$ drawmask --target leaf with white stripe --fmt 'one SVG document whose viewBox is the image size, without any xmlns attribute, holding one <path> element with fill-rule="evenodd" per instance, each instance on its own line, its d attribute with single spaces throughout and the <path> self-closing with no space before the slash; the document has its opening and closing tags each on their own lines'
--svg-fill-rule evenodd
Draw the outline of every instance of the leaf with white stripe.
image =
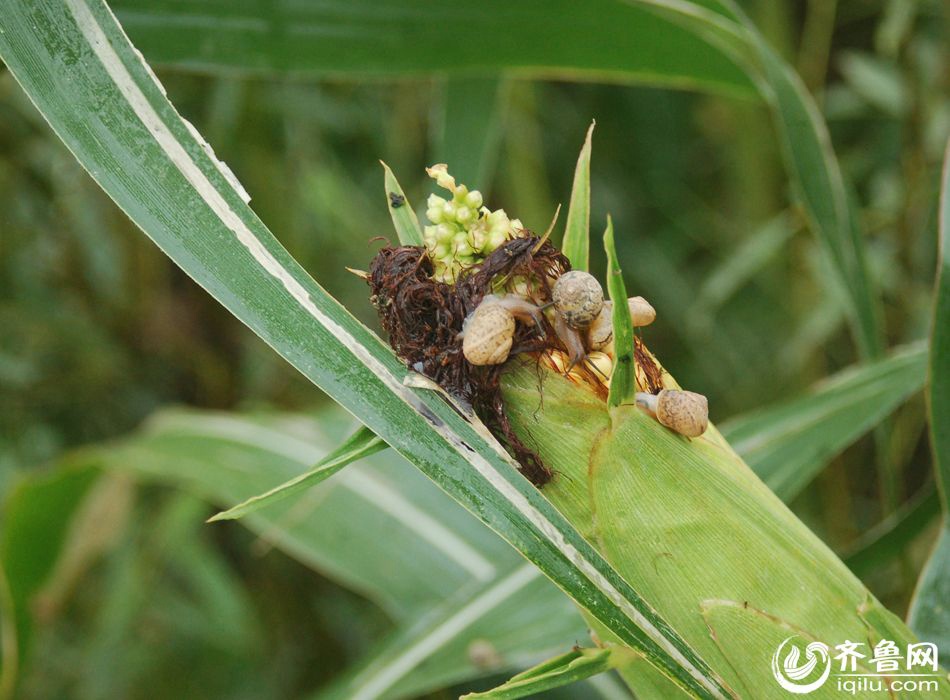
<svg viewBox="0 0 950 700">
<path fill-rule="evenodd" d="M 437 393 L 406 385 L 407 370 L 390 349 L 312 280 L 247 206 L 242 194 L 196 131 L 183 121 L 166 98 L 162 88 L 101 0 L 68 0 L 37 3 L 19 0 L 7 4 L 0 23 L 0 57 L 68 147 L 109 195 L 181 267 L 308 378 L 502 536 L 626 644 L 641 651 L 688 692 L 701 697 L 723 697 L 728 691 L 709 666 L 518 471 L 509 456 L 486 432 L 464 418 Z"/>
<path fill-rule="evenodd" d="M 463 677 L 474 678 L 528 665 L 587 636 L 586 629 L 567 599 L 547 583 L 535 567 L 523 564 L 491 581 L 466 588 L 410 625 L 396 631 L 368 656 L 366 663 L 346 674 L 318 696 L 322 700 L 373 700 L 377 698 L 412 697 L 450 684 Z M 547 633 L 547 648 L 528 647 L 519 641 L 525 637 L 542 642 Z"/>
</svg>

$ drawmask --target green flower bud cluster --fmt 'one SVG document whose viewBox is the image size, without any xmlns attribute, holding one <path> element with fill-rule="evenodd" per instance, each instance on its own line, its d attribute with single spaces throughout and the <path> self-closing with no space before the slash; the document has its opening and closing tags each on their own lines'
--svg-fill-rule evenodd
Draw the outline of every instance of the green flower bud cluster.
<svg viewBox="0 0 950 700">
<path fill-rule="evenodd" d="M 481 193 L 476 190 L 470 190 L 463 184 L 456 184 L 455 179 L 448 173 L 446 164 L 438 164 L 426 169 L 427 173 L 443 188 L 452 193 L 451 200 L 432 194 L 427 201 L 426 217 L 431 224 L 424 227 L 424 242 L 434 266 L 433 278 L 446 283 L 453 283 L 461 270 L 476 264 L 510 238 L 523 235 L 523 225 L 519 219 L 510 219 L 503 209 L 493 211 L 484 206 Z"/>
</svg>

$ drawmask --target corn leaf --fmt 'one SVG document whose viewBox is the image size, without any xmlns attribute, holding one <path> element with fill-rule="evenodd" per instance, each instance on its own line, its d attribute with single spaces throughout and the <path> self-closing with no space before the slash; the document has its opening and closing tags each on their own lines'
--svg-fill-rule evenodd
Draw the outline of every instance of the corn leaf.
<svg viewBox="0 0 950 700">
<path fill-rule="evenodd" d="M 515 676 L 504 684 L 488 691 L 464 695 L 459 700 L 514 700 L 524 697 L 529 697 L 538 693 L 582 680 L 609 670 L 613 667 L 612 656 L 618 652 L 600 648 L 575 648 L 575 649 L 539 664 Z"/>
<path fill-rule="evenodd" d="M 721 425 L 722 433 L 753 470 L 786 502 L 802 491 L 833 457 L 876 425 L 924 385 L 926 353 L 922 346 L 914 345 L 895 351 L 886 359 L 850 368 L 821 383 L 805 396 L 729 420 Z"/>
<path fill-rule="evenodd" d="M 573 269 L 587 271 L 589 267 L 589 230 L 590 208 L 590 175 L 591 139 L 595 123 L 592 123 L 588 130 L 577 161 L 562 246 L 562 252 L 571 262 Z"/>
<path fill-rule="evenodd" d="M 918 582 L 912 601 L 908 619 L 912 628 L 921 638 L 936 643 L 943 659 L 950 653 L 950 610 L 948 603 L 950 598 L 950 530 L 945 525 L 941 530 L 930 556 Z"/>
<path fill-rule="evenodd" d="M 322 459 L 311 469 L 262 494 L 252 497 L 225 511 L 218 513 L 209 519 L 209 522 L 236 519 L 310 488 L 325 480 L 353 462 L 385 449 L 388 445 L 362 425 L 354 434 Z"/>
<path fill-rule="evenodd" d="M 934 485 L 930 484 L 885 519 L 867 531 L 842 553 L 842 558 L 846 565 L 859 577 L 867 575 L 906 553 L 908 547 L 931 524 L 940 513 L 939 497 Z"/>
<path fill-rule="evenodd" d="M 661 0 L 632 0 L 693 31 L 699 37 L 718 47 L 747 71 L 772 109 L 778 134 L 792 182 L 814 232 L 831 257 L 836 271 L 848 292 L 849 314 L 853 335 L 860 354 L 864 357 L 878 357 L 884 349 L 876 298 L 867 270 L 864 244 L 851 208 L 841 171 L 833 152 L 828 131 L 813 100 L 797 75 L 768 44 L 752 23 L 732 0 L 709 3 L 694 2 L 668 3 Z"/>
<path fill-rule="evenodd" d="M 287 3 L 265 6 L 251 0 L 223 3 L 199 0 L 183 4 L 172 0 L 120 0 L 113 4 L 123 25 L 151 62 L 194 70 L 250 74 L 312 76 L 429 74 L 432 70 L 467 77 L 509 68 L 538 75 L 610 80 L 695 88 L 745 96 L 755 93 L 749 80 L 728 58 L 669 21 L 635 6 L 614 0 L 594 0 L 582 6 L 568 0 L 524 0 L 516 5 L 502 0 L 490 0 L 459 7 L 427 0 L 334 0 L 318 3 Z"/>
<path fill-rule="evenodd" d="M 950 657 L 950 143 L 945 156 L 939 212 L 938 265 L 929 357 L 928 407 L 936 476 L 943 514 L 943 527 L 916 587 L 909 614 L 909 620 L 912 627 L 921 637 L 937 643 L 944 658 Z"/>
<path fill-rule="evenodd" d="M 612 407 L 633 403 L 636 390 L 636 382 L 634 361 L 632 319 L 627 303 L 627 294 L 617 256 L 614 239 L 612 220 L 609 215 L 604 236 L 604 246 L 607 257 L 607 286 L 612 305 L 612 320 L 615 355 L 607 404 Z"/>
<path fill-rule="evenodd" d="M 423 233 L 415 212 L 398 181 L 387 164 L 381 161 L 384 171 L 384 183 L 387 209 L 389 212 L 400 243 L 409 246 L 420 246 L 424 245 Z"/>
</svg>

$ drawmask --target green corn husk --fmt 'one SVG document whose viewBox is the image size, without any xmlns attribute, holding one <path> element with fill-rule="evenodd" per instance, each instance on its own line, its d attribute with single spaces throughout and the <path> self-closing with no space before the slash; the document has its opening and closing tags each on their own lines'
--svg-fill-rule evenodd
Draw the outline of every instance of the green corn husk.
<svg viewBox="0 0 950 700">
<path fill-rule="evenodd" d="M 612 358 L 600 351 L 597 372 L 567 370 L 568 360 L 560 351 L 509 359 L 500 382 L 505 411 L 517 435 L 557 476 L 542 490 L 581 533 L 726 682 L 736 698 L 786 698 L 792 694 L 776 681 L 772 657 L 791 636 L 804 661 L 806 644 L 822 641 L 834 656 L 838 644 L 861 642 L 855 673 L 874 674 L 873 646 L 884 639 L 895 643 L 903 654 L 908 644 L 919 641 L 902 621 L 884 608 L 823 542 L 819 540 L 745 464 L 711 423 L 702 437 L 690 439 L 672 432 L 632 402 L 633 391 L 651 391 L 659 374 L 663 389 L 681 388 L 648 351 L 636 355 L 656 363 L 649 380 L 643 366 L 636 364 L 634 376 L 615 374 L 611 390 L 602 385 L 615 359 L 628 369 L 634 353 L 614 348 Z M 583 610 L 598 646 L 612 651 L 609 660 L 592 651 L 574 655 L 616 669 L 640 699 L 685 697 L 684 692 L 634 650 L 617 648 L 622 643 Z M 560 657 L 521 675 L 484 697 L 521 697 L 552 681 L 551 670 L 571 678 L 571 666 Z M 478 263 L 485 251 L 465 256 L 439 248 L 434 227 L 428 227 L 426 244 L 440 280 L 453 280 L 458 269 Z M 923 697 L 918 690 L 841 689 L 834 674 L 807 696 L 817 698 Z M 626 299 L 609 223 L 604 242 L 608 256 L 611 299 Z M 443 164 L 429 170 L 442 186 L 466 197 L 469 189 L 454 182 Z M 942 670 L 927 679 L 938 684 L 926 697 L 950 698 L 950 681 Z M 615 342 L 630 344 L 629 318 L 614 314 Z M 590 131 L 579 161 L 580 201 L 584 202 Z M 586 250 L 586 221 L 571 234 L 573 248 Z M 823 663 L 810 675 L 792 679 L 797 687 L 814 681 L 828 665 Z M 499 293 L 526 293 L 508 280 Z M 574 675 L 597 672 L 598 664 L 587 664 Z M 439 210 L 426 214 L 433 223 L 445 217 Z M 430 203 L 434 210 L 445 203 L 435 196 Z M 477 225 L 466 219 L 465 232 Z M 832 661 L 832 671 L 840 670 L 840 662 Z M 790 648 L 785 648 L 778 661 L 783 662 Z"/>
<path fill-rule="evenodd" d="M 502 382 L 506 408 L 516 430 L 558 476 L 543 491 L 618 570 L 727 682 L 738 698 L 788 698 L 773 676 L 771 660 L 782 641 L 796 634 L 799 648 L 818 640 L 832 648 L 849 640 L 865 643 L 857 673 L 877 672 L 868 662 L 878 641 L 890 639 L 905 653 L 906 644 L 918 641 L 904 623 L 883 607 L 833 553 L 760 481 L 711 424 L 702 438 L 689 439 L 671 432 L 633 404 L 612 408 L 589 387 L 526 359 L 511 360 Z M 642 658 L 619 665 L 620 674 L 640 698 L 674 698 L 684 694 Z M 842 697 L 834 675 L 807 697 Z M 617 641 L 593 620 L 588 619 L 599 645 L 610 646 Z M 950 684 L 942 671 L 938 689 L 925 697 L 950 697 Z M 852 697 L 888 697 L 887 692 L 856 690 Z M 922 697 L 919 691 L 892 692 L 892 697 Z M 664 387 L 679 388 L 667 373 L 663 373 Z M 833 660 L 832 674 L 839 670 L 840 662 Z"/>
</svg>

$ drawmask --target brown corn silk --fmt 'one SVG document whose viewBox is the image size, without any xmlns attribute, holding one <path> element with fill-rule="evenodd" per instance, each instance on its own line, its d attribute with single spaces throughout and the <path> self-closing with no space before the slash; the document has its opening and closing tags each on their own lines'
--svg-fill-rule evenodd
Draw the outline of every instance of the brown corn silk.
<svg viewBox="0 0 950 700">
<path fill-rule="evenodd" d="M 511 428 L 499 384 L 501 365 L 477 367 L 470 365 L 463 356 L 461 334 L 465 319 L 492 291 L 504 291 L 506 280 L 530 279 L 531 301 L 540 306 L 551 301 L 550 281 L 571 268 L 568 260 L 549 243 L 530 235 L 507 241 L 478 265 L 461 273 L 457 281 L 451 285 L 431 279 L 432 265 L 424 248 L 413 246 L 385 247 L 373 258 L 368 276 L 372 300 L 394 351 L 413 369 L 435 381 L 463 406 L 471 408 L 502 441 L 517 460 L 524 475 L 539 487 L 551 479 L 551 471 Z M 555 330 L 546 316 L 540 329 L 523 324 L 516 325 L 511 354 L 538 352 L 557 343 Z"/>
</svg>

